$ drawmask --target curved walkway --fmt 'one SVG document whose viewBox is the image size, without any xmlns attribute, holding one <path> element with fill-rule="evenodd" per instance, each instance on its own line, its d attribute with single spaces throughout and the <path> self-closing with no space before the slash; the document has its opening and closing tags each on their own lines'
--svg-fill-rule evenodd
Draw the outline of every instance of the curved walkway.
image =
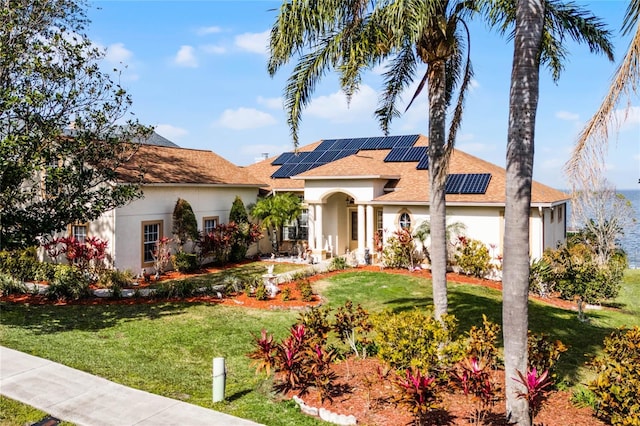
<svg viewBox="0 0 640 426">
<path fill-rule="evenodd" d="M 80 425 L 97 426 L 152 426 L 175 425 L 186 426 L 209 425 L 240 426 L 253 426 L 257 423 L 187 403 L 127 387 L 54 362 L 0 346 L 0 394 L 39 409 L 57 418 Z"/>
</svg>

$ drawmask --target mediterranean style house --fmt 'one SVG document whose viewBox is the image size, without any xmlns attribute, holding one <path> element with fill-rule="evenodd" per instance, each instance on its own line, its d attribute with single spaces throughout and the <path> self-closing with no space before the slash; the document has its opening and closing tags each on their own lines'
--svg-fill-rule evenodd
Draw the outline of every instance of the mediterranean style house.
<svg viewBox="0 0 640 426">
<path fill-rule="evenodd" d="M 141 144 L 132 161 L 119 172 L 120 183 L 138 182 L 142 171 L 142 198 L 106 213 L 90 223 L 70 224 L 67 233 L 81 240 L 92 235 L 108 242 L 109 266 L 136 273 L 143 268 L 153 269 L 153 252 L 159 239 L 172 236 L 172 214 L 178 197 L 187 200 L 192 207 L 201 231 L 206 233 L 220 223 L 227 223 L 231 206 L 237 195 L 247 207 L 260 197 L 280 192 L 292 192 L 301 198 L 304 209 L 300 218 L 283 229 L 284 248 L 302 247 L 303 243 L 318 258 L 354 253 L 358 262 L 364 262 L 365 249 L 374 254 L 375 242 L 383 242 L 400 228 L 412 230 L 429 218 L 429 174 L 426 137 L 418 135 L 322 140 L 245 167 L 239 167 L 210 151 L 182 148 L 155 134 Z M 447 223 L 462 222 L 466 227 L 465 236 L 485 242 L 494 257 L 502 255 L 505 197 L 505 170 L 500 167 L 455 149 L 452 155 L 446 189 Z M 532 259 L 540 257 L 544 249 L 565 242 L 567 194 L 534 181 L 530 214 L 530 251 Z M 262 253 L 269 253 L 273 247 L 266 237 L 257 248 Z"/>
<path fill-rule="evenodd" d="M 306 208 L 298 223 L 284 229 L 283 240 L 305 240 L 313 253 L 321 257 L 355 252 L 358 260 L 363 262 L 365 250 L 373 254 L 378 235 L 383 242 L 399 228 L 412 229 L 429 218 L 429 174 L 427 151 L 428 139 L 421 135 L 322 140 L 249 166 L 245 169 L 260 181 L 269 184 L 263 190 L 271 193 L 292 192 L 300 196 Z M 504 231 L 505 185 L 505 169 L 455 149 L 451 159 L 446 188 L 447 223 L 462 222 L 466 227 L 465 236 L 484 242 L 496 257 L 501 255 Z M 565 241 L 566 231 L 566 211 L 569 195 L 534 181 L 529 221 L 531 258 L 539 258 L 544 250 Z"/>
<path fill-rule="evenodd" d="M 156 242 L 164 236 L 172 237 L 172 214 L 178 198 L 186 199 L 191 205 L 201 230 L 207 232 L 220 223 L 226 223 L 235 197 L 239 196 L 245 204 L 253 203 L 257 198 L 259 190 L 264 184 L 241 168 L 210 151 L 181 148 L 156 134 L 142 143 L 130 162 L 119 172 L 120 183 L 139 182 L 141 170 L 143 174 L 142 190 L 143 197 L 125 206 L 106 212 L 98 219 L 88 223 L 70 225 L 67 233 L 82 240 L 87 237 L 92 236 L 108 241 L 107 255 L 110 265 L 121 270 L 130 270 L 136 274 L 142 269 L 153 270 L 153 252 L 156 247 Z"/>
</svg>

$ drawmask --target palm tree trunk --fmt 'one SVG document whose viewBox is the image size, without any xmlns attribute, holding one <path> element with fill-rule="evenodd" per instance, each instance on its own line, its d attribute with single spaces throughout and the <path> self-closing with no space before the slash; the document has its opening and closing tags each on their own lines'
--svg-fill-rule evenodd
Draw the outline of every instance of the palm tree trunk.
<svg viewBox="0 0 640 426">
<path fill-rule="evenodd" d="M 446 179 L 445 142 L 446 115 L 445 84 L 445 71 L 444 62 L 440 61 L 429 64 L 428 74 L 429 116 L 429 144 L 430 206 L 429 211 L 430 219 L 431 249 L 430 247 L 433 296 L 435 311 L 435 317 L 439 319 L 442 315 L 447 313 L 448 307 L 446 274 L 447 262 L 446 217 L 445 188 Z"/>
<path fill-rule="evenodd" d="M 529 216 L 531 200 L 531 186 L 533 167 L 535 121 L 539 90 L 539 55 L 544 15 L 544 8 L 542 0 L 518 0 L 516 8 L 516 31 L 514 41 L 514 53 L 511 83 L 507 158 L 505 224 L 503 276 L 503 328 L 506 388 L 506 412 L 508 420 L 516 424 L 529 426 L 531 422 L 527 401 L 517 396 L 519 391 L 525 393 L 524 387 L 512 378 L 517 377 L 517 371 L 526 372 L 527 366 L 528 294 L 529 262 Z"/>
</svg>

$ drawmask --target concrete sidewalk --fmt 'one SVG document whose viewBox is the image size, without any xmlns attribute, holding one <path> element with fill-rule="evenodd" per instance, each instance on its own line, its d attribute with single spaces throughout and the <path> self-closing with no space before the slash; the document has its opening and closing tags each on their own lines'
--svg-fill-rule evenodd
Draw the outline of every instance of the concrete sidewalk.
<svg viewBox="0 0 640 426">
<path fill-rule="evenodd" d="M 78 425 L 99 426 L 151 425 L 155 426 L 170 425 L 190 426 L 203 425 L 249 426 L 258 424 L 251 421 L 242 419 L 191 404 L 123 386 L 99 377 L 40 358 L 0 346 L 0 394 L 39 409 L 59 419 L 72 422 Z"/>
</svg>

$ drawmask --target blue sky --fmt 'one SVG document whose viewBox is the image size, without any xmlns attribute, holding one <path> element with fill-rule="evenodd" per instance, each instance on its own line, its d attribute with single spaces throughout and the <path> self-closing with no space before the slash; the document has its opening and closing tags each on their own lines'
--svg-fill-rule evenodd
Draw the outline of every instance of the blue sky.
<svg viewBox="0 0 640 426">
<path fill-rule="evenodd" d="M 157 132 L 183 147 L 210 150 L 239 165 L 248 165 L 265 153 L 275 155 L 293 148 L 282 104 L 282 93 L 291 67 L 283 68 L 273 79 L 266 72 L 268 32 L 274 22 L 280 1 L 258 1 L 95 1 L 90 3 L 88 36 L 98 45 L 106 49 L 104 66 L 121 68 L 120 81 L 133 98 L 132 112 L 142 123 L 155 126 Z M 567 187 L 562 169 L 583 124 L 599 106 L 616 66 L 601 55 L 590 54 L 588 48 L 567 41 L 569 55 L 559 82 L 555 85 L 547 69 L 542 69 L 535 146 L 534 179 L 557 188 Z M 507 136 L 509 86 L 513 45 L 478 22 L 471 22 L 471 55 L 475 73 L 473 87 L 467 99 L 462 129 L 456 143 L 457 148 L 504 167 Z M 381 134 L 374 114 L 381 85 L 381 67 L 367 72 L 360 90 L 349 107 L 334 75 L 328 74 L 316 89 L 313 101 L 304 112 L 300 132 L 301 145 L 328 138 L 377 136 Z M 640 176 L 640 101 L 636 98 L 626 122 L 612 138 L 607 161 L 607 177 L 620 189 L 637 189 Z M 630 37 L 620 37 L 619 30 L 627 3 L 621 0 L 579 1 L 607 23 L 615 35 L 614 43 L 617 62 L 628 48 Z M 426 96 L 422 96 L 408 112 L 393 122 L 391 134 L 427 134 Z"/>
</svg>

